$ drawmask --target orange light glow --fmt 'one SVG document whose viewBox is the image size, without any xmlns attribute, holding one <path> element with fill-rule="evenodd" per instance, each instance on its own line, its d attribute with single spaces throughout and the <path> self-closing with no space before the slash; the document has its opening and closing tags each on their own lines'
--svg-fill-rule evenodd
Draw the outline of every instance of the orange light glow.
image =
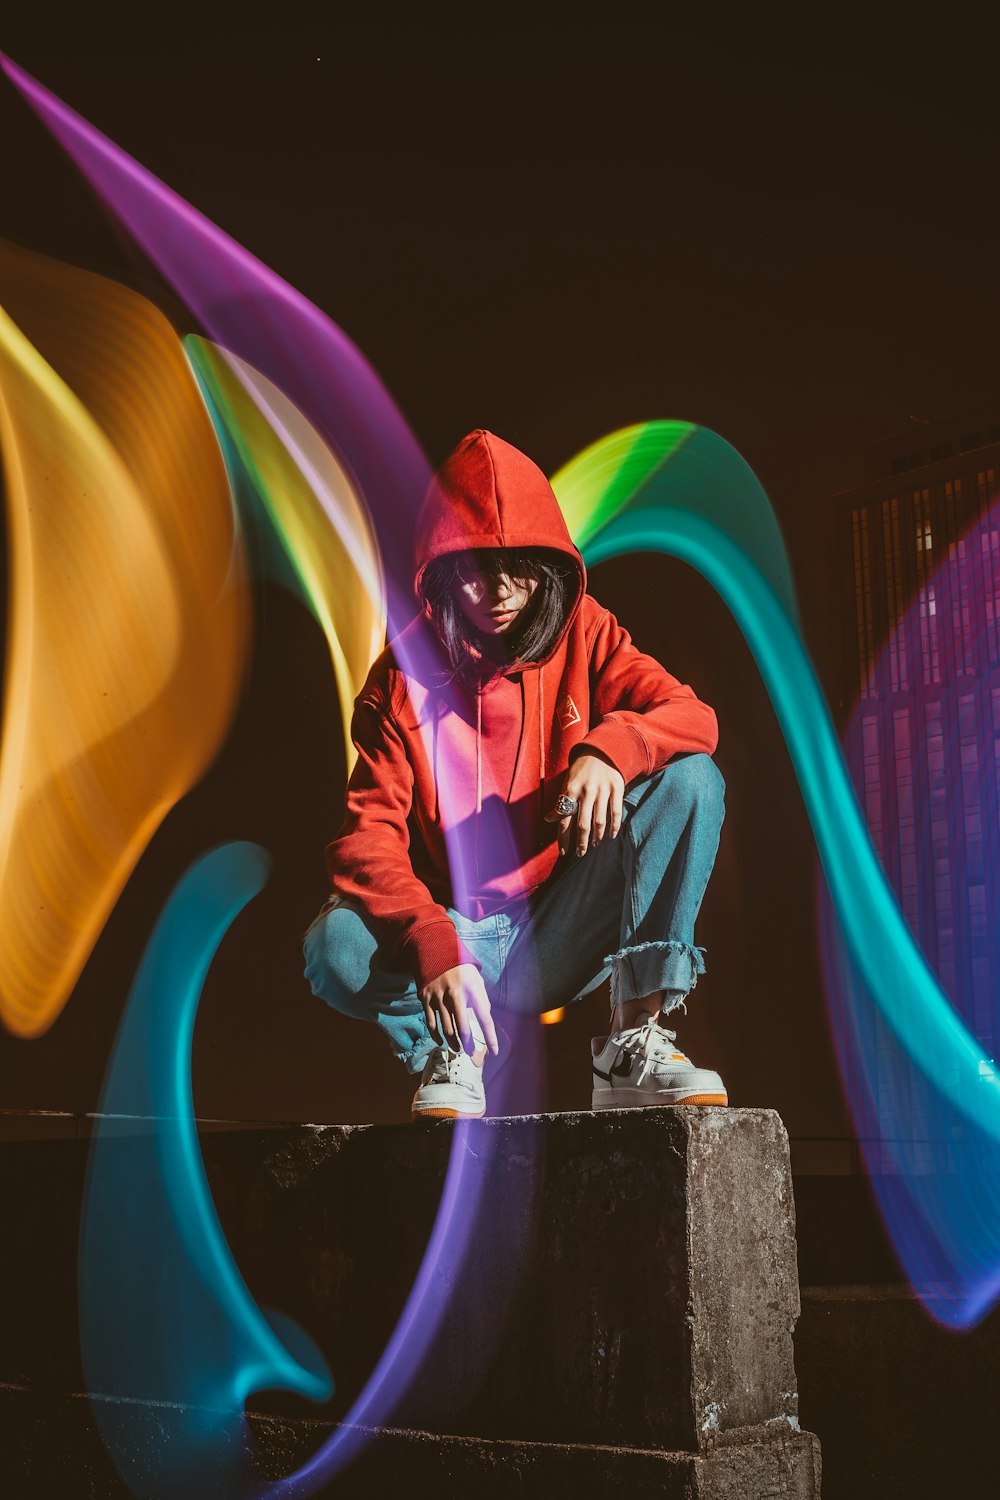
<svg viewBox="0 0 1000 1500">
<path fill-rule="evenodd" d="M 548 1011 L 540 1015 L 540 1022 L 544 1025 L 552 1025 L 560 1023 L 564 1019 L 566 1012 L 566 1007 L 559 1007 Z"/>
<path fill-rule="evenodd" d="M 10 548 L 3 732 L 0 742 L 0 1017 L 22 1037 L 42 1034 L 59 1015 L 122 888 L 159 823 L 209 765 L 231 721 L 249 642 L 249 607 L 242 553 L 218 441 L 178 339 L 162 315 L 142 298 L 110 281 L 0 243 L 0 434 L 6 483 Z"/>
</svg>

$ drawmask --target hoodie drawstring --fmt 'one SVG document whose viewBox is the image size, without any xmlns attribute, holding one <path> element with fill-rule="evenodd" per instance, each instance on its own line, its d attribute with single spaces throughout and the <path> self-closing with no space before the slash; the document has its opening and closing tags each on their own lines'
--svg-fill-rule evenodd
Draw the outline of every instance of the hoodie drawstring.
<svg viewBox="0 0 1000 1500">
<path fill-rule="evenodd" d="M 432 712 L 432 776 L 434 784 L 435 799 L 434 820 L 436 824 L 440 824 L 440 784 L 438 767 L 439 749 L 439 732 L 441 705 L 435 700 Z"/>
</svg>

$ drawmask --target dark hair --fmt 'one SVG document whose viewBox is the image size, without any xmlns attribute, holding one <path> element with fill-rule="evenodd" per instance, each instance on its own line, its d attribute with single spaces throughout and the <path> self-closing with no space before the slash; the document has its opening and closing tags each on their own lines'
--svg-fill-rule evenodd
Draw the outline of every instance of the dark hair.
<svg viewBox="0 0 1000 1500">
<path fill-rule="evenodd" d="M 452 678 L 474 679 L 479 673 L 475 661 L 470 655 L 470 646 L 482 651 L 483 643 L 462 612 L 458 602 L 458 591 L 470 563 L 493 588 L 501 577 L 537 580 L 537 586 L 505 641 L 512 655 L 526 661 L 541 661 L 555 646 L 577 591 L 579 573 L 570 556 L 553 549 L 487 548 L 449 553 L 427 564 L 419 590 L 443 645 Z"/>
</svg>

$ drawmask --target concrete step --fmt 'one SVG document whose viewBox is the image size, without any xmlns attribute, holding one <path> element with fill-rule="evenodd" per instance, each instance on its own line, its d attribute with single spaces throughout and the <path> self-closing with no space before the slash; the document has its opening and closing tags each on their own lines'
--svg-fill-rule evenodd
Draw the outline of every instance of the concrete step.
<svg viewBox="0 0 1000 1500">
<path fill-rule="evenodd" d="M 293 1485 L 280 1491 L 284 1500 L 312 1495 L 321 1500 L 372 1500 L 404 1489 L 408 1500 L 434 1500 L 475 1494 L 476 1500 L 551 1500 L 553 1494 L 566 1493 L 576 1500 L 739 1500 L 819 1495 L 819 1444 L 811 1434 L 784 1430 L 758 1431 L 700 1454 L 596 1445 L 547 1443 L 454 1436 L 397 1428 L 349 1429 L 358 1439 L 358 1458 L 330 1479 L 312 1488 Z M 152 1404 L 132 1403 L 128 1429 L 136 1439 L 129 1485 L 116 1471 L 93 1422 L 93 1406 L 108 1399 L 82 1396 L 56 1397 L 0 1385 L 0 1450 L 17 1500 L 130 1500 L 148 1484 L 156 1491 L 158 1458 L 169 1439 L 175 1413 Z M 292 1419 L 256 1414 L 250 1416 L 246 1433 L 249 1469 L 257 1483 L 277 1482 L 296 1472 L 339 1428 L 315 1419 Z"/>
<path fill-rule="evenodd" d="M 911 1500 L 935 1500 L 944 1495 L 988 1496 L 996 1493 L 994 1432 L 1000 1377 L 1000 1308 L 995 1308 L 977 1327 L 959 1333 L 933 1321 L 908 1285 L 886 1283 L 802 1287 L 802 1312 L 795 1338 L 803 1420 L 823 1437 L 825 1500 L 881 1500 L 898 1495 Z"/>
</svg>

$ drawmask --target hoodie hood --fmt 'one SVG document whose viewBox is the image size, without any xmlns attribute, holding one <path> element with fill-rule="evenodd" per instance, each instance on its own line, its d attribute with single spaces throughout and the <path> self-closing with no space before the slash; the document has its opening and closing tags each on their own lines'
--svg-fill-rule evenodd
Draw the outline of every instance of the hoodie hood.
<svg viewBox="0 0 1000 1500">
<path fill-rule="evenodd" d="M 424 571 L 430 562 L 449 553 L 486 548 L 547 548 L 563 553 L 577 568 L 579 586 L 553 651 L 557 649 L 577 614 L 586 589 L 586 572 L 582 556 L 571 540 L 561 509 L 546 476 L 534 462 L 515 447 L 482 428 L 465 436 L 436 472 L 429 487 L 417 522 L 415 590 L 418 596 Z"/>
<path fill-rule="evenodd" d="M 517 793 L 529 718 L 535 718 L 538 764 L 531 773 L 537 792 L 535 829 L 544 828 L 547 773 L 545 675 L 541 668 L 561 651 L 586 592 L 586 571 L 581 554 L 573 543 L 551 486 L 539 466 L 516 448 L 484 429 L 476 429 L 463 438 L 432 478 L 417 524 L 415 590 L 419 598 L 420 584 L 429 563 L 449 553 L 486 548 L 548 548 L 564 555 L 574 563 L 579 584 L 558 636 L 544 659 L 532 663 L 515 658 L 490 676 L 494 685 L 509 677 L 517 680 L 519 726 L 515 734 L 512 723 L 503 739 L 516 743 L 513 767 L 503 798 L 508 810 Z M 477 883 L 482 879 L 480 826 L 484 808 L 484 679 L 475 687 L 475 798 L 473 827 L 473 867 Z M 492 831 L 490 843 L 512 841 L 506 819 Z M 433 752 L 436 812 L 440 811 L 436 732 Z M 531 711 L 525 684 L 525 671 L 534 679 Z"/>
</svg>

